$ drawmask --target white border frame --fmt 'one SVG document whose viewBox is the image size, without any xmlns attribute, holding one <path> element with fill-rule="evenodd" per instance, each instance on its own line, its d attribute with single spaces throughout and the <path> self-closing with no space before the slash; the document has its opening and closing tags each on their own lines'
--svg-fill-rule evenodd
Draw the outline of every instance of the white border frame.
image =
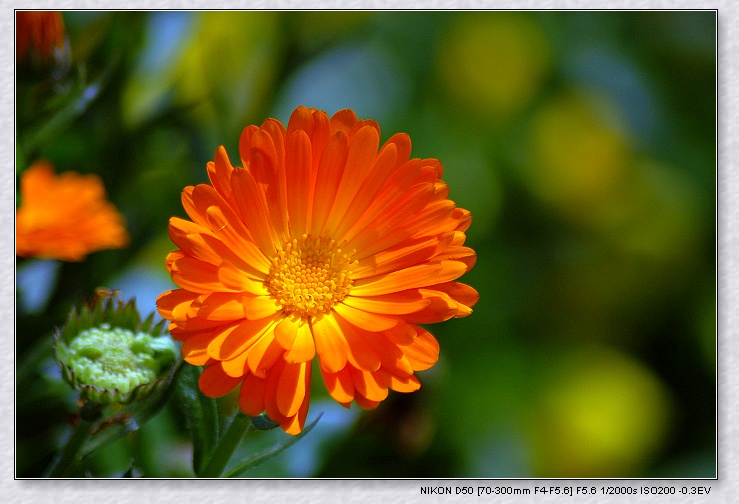
<svg viewBox="0 0 739 504">
<path fill-rule="evenodd" d="M 29 503 L 54 501 L 58 503 L 103 501 L 112 504 L 131 502 L 241 502 L 252 504 L 267 502 L 319 503 L 334 498 L 351 504 L 389 501 L 409 503 L 466 502 L 474 501 L 503 503 L 542 502 L 608 503 L 613 502 L 732 502 L 739 499 L 739 468 L 737 446 L 739 442 L 739 396 L 737 328 L 739 315 L 735 302 L 739 297 L 737 251 L 739 247 L 739 206 L 736 202 L 739 174 L 736 167 L 739 139 L 737 120 L 739 116 L 739 40 L 738 3 L 733 0 L 703 1 L 661 0 L 585 0 L 552 1 L 417 0 L 413 2 L 394 0 L 271 0 L 240 1 L 226 0 L 218 3 L 218 9 L 601 9 L 718 9 L 718 16 L 717 125 L 718 130 L 717 211 L 717 396 L 718 480 L 615 480 L 611 484 L 637 486 L 710 486 L 710 494 L 701 496 L 578 496 L 534 495 L 533 486 L 601 486 L 602 480 L 290 480 L 14 480 L 15 463 L 14 354 L 6 351 L 5 379 L 0 381 L 0 391 L 4 400 L 0 405 L 0 449 L 5 455 L 0 461 L 3 477 L 0 490 L 12 502 Z M 7 92 L 0 94 L 0 128 L 4 134 L 0 139 L 0 153 L 5 168 L 0 171 L 0 201 L 7 212 L 0 212 L 0 276 L 0 316 L 3 338 L 11 347 L 14 337 L 15 292 L 14 217 L 15 186 L 14 175 L 14 9 L 119 9 L 123 10 L 190 9 L 213 9 L 213 2 L 203 0 L 80 0 L 12 2 L 1 0 L 0 31 L 7 41 L 0 50 L 0 86 Z M 421 495 L 420 487 L 435 486 L 506 486 L 531 489 L 529 496 Z"/>
</svg>

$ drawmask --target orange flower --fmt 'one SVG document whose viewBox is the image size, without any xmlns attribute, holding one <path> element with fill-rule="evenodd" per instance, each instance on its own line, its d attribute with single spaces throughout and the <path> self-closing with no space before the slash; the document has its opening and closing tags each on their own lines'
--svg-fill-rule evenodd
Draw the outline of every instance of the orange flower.
<svg viewBox="0 0 739 504">
<path fill-rule="evenodd" d="M 469 286 L 453 281 L 473 267 L 476 252 L 462 244 L 472 216 L 447 198 L 449 187 L 440 180 L 443 165 L 436 159 L 410 159 L 410 137 L 402 133 L 393 136 L 379 149 L 379 124 L 370 120 L 359 121 L 352 110 L 342 110 L 329 119 L 326 112 L 300 107 L 292 113 L 287 129 L 276 119 L 267 119 L 261 127 L 249 126 L 242 132 L 239 147 L 243 168 L 233 167 L 222 145 L 206 168 L 212 183 L 186 187 L 182 195 L 183 206 L 192 221 L 172 217 L 168 233 L 179 249 L 167 255 L 166 266 L 178 288 L 164 293 L 157 300 L 159 314 L 168 319 L 171 336 L 183 342 L 182 353 L 189 364 L 206 366 L 198 384 L 205 395 L 218 398 L 240 385 L 239 404 L 244 413 L 253 417 L 264 411 L 290 435 L 301 432 L 308 412 L 312 365 L 316 355 L 329 394 L 347 408 L 353 400 L 362 408 L 372 409 L 388 396 L 388 389 L 408 393 L 421 387 L 414 372 L 431 368 L 438 359 L 439 344 L 429 332 L 417 325 L 468 316 L 479 295 Z"/>
<path fill-rule="evenodd" d="M 38 55 L 41 62 L 47 62 L 52 56 L 54 49 L 62 49 L 65 44 L 65 31 L 62 14 L 56 11 L 16 11 L 16 54 L 18 62 L 23 60 L 32 47 Z"/>
<path fill-rule="evenodd" d="M 28 256 L 59 259 L 67 261 L 82 261 L 88 253 L 98 250 L 123 247 L 128 243 L 129 237 L 124 225 L 123 218 L 114 206 L 105 200 L 105 190 L 101 180 L 95 175 L 83 175 L 73 172 L 67 172 L 55 177 L 53 165 L 40 160 L 21 174 L 21 204 L 16 213 L 16 255 L 24 257 Z"/>
</svg>

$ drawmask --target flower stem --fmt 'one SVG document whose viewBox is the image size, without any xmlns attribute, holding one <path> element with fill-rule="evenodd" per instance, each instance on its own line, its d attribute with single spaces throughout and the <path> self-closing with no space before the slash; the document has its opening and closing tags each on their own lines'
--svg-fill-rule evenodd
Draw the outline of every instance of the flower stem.
<svg viewBox="0 0 739 504">
<path fill-rule="evenodd" d="M 199 477 L 211 478 L 220 477 L 239 443 L 251 426 L 251 421 L 249 417 L 240 412 L 237 412 L 223 436 L 217 445 L 213 453 Z"/>
<path fill-rule="evenodd" d="M 84 443 L 88 438 L 93 428 L 94 422 L 90 422 L 80 419 L 71 436 L 64 447 L 59 457 L 48 473 L 48 477 L 64 477 L 71 473 L 78 463 L 77 458 Z"/>
</svg>

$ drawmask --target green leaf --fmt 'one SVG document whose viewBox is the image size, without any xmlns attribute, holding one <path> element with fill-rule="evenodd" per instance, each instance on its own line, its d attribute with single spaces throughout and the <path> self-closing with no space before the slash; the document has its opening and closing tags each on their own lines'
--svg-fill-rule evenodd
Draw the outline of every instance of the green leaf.
<svg viewBox="0 0 739 504">
<path fill-rule="evenodd" d="M 301 433 L 296 436 L 292 436 L 281 443 L 277 445 L 264 450 L 252 456 L 238 464 L 225 473 L 223 477 L 236 477 L 252 469 L 257 466 L 281 453 L 285 450 L 292 446 L 309 433 L 322 417 L 322 412 L 315 420 L 304 429 Z"/>
<path fill-rule="evenodd" d="M 186 365 L 181 374 L 178 386 L 178 393 L 182 407 L 186 416 L 186 421 L 192 437 L 193 447 L 193 469 L 195 474 L 199 474 L 205 466 L 219 438 L 217 408 L 215 399 L 207 397 L 199 391 L 198 384 L 201 369 L 195 366 Z"/>
<path fill-rule="evenodd" d="M 204 467 L 200 472 L 196 473 L 197 477 L 211 478 L 220 477 L 232 456 L 236 448 L 247 433 L 252 427 L 249 417 L 238 411 L 231 420 L 222 437 L 213 451 Z"/>
<path fill-rule="evenodd" d="M 35 150 L 49 141 L 67 128 L 88 109 L 91 103 L 98 97 L 108 78 L 117 64 L 117 59 L 113 59 L 105 69 L 97 80 L 88 84 L 85 70 L 83 66 L 78 67 L 78 75 L 73 89 L 59 99 L 60 104 L 54 103 L 54 110 L 49 117 L 45 117 L 41 123 L 29 128 L 29 133 L 20 137 L 20 144 L 24 155 L 27 159 Z"/>
<path fill-rule="evenodd" d="M 132 459 L 129 468 L 119 477 L 124 478 L 138 478 L 142 476 L 141 471 L 136 468 L 135 465 L 135 460 Z"/>
</svg>

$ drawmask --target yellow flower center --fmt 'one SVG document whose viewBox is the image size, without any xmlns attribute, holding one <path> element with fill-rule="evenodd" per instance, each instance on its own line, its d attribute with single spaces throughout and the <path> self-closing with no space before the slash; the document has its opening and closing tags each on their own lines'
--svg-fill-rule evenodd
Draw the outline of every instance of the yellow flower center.
<svg viewBox="0 0 739 504">
<path fill-rule="evenodd" d="M 333 239 L 304 234 L 300 237 L 288 241 L 278 250 L 271 267 L 266 282 L 269 291 L 281 304 L 285 313 L 294 313 L 303 317 L 312 317 L 320 313 L 327 313 L 347 296 L 352 286 L 351 271 L 358 261 L 351 261 L 352 251 L 348 253 L 343 251 Z"/>
</svg>

